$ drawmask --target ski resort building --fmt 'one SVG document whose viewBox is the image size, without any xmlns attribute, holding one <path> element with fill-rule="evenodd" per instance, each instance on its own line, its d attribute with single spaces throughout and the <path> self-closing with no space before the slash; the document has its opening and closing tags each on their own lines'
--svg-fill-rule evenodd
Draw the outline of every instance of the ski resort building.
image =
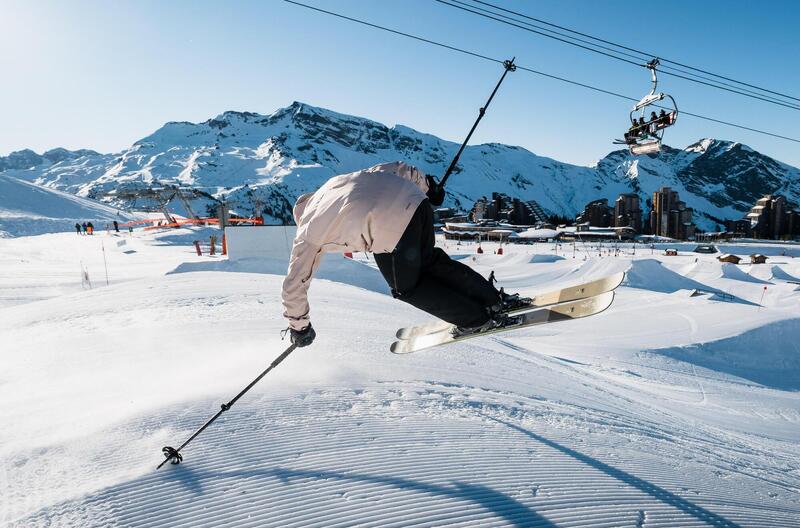
<svg viewBox="0 0 800 528">
<path fill-rule="evenodd" d="M 614 224 L 614 209 L 608 206 L 608 199 L 598 199 L 588 203 L 585 207 L 583 212 L 576 217 L 576 224 L 587 224 L 593 227 L 599 227 L 603 228 L 610 227 Z"/>
<path fill-rule="evenodd" d="M 680 201 L 678 193 L 667 187 L 662 187 L 659 191 L 653 192 L 652 209 L 650 213 L 650 230 L 652 234 L 664 237 L 685 240 L 693 237 L 695 232 L 695 226 L 692 222 L 693 209 L 686 207 L 685 202 Z"/>
<path fill-rule="evenodd" d="M 638 195 L 633 193 L 624 193 L 619 195 L 615 203 L 614 212 L 614 227 L 632 227 L 636 233 L 640 233 L 642 228 L 642 211 L 640 207 L 640 199 Z"/>
<path fill-rule="evenodd" d="M 782 196 L 778 195 L 766 195 L 758 200 L 745 217 L 749 220 L 753 237 L 764 239 L 778 239 L 787 232 L 788 223 L 786 199 Z"/>
<path fill-rule="evenodd" d="M 743 220 L 748 228 L 747 236 L 760 239 L 790 239 L 800 236 L 800 210 L 794 209 L 782 195 L 766 195 L 757 201 Z"/>
<path fill-rule="evenodd" d="M 500 193 L 492 193 L 492 199 L 483 197 L 477 201 L 469 215 L 473 221 L 478 222 L 485 220 L 503 221 L 515 225 L 533 225 L 537 223 L 547 222 L 547 216 L 543 208 L 534 200 L 525 201 Z"/>
<path fill-rule="evenodd" d="M 568 241 L 578 240 L 579 241 L 602 241 L 611 241 L 632 240 L 636 234 L 633 228 L 629 227 L 622 227 L 618 228 L 612 227 L 595 227 L 585 223 L 570 227 L 559 228 L 559 234 L 558 239 Z"/>
<path fill-rule="evenodd" d="M 723 254 L 718 257 L 718 261 L 725 263 L 739 264 L 741 260 L 741 258 L 735 255 L 729 254 Z"/>
</svg>

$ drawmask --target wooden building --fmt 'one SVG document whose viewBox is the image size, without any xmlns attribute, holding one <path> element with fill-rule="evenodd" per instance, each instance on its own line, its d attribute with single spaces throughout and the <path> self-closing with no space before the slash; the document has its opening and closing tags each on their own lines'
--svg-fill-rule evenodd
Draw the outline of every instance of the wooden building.
<svg viewBox="0 0 800 528">
<path fill-rule="evenodd" d="M 718 259 L 720 262 L 736 264 L 740 264 L 741 258 L 735 255 L 729 254 L 723 254 L 718 257 Z"/>
</svg>

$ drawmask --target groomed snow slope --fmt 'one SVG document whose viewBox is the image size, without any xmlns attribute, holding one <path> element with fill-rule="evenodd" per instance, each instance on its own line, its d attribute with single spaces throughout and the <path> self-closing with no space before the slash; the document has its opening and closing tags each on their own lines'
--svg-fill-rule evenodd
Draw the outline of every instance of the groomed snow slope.
<svg viewBox="0 0 800 528">
<path fill-rule="evenodd" d="M 94 278 L 103 274 L 98 239 L 61 234 L 0 241 L 0 270 L 17 280 L 0 284 L 2 298 L 15 298 L 0 307 L 0 333 L 4 345 L 0 359 L 0 423 L 14 425 L 0 429 L 0 526 L 226 526 L 641 526 L 798 526 L 800 511 L 800 329 L 800 295 L 792 283 L 771 283 L 760 307 L 763 284 L 709 278 L 707 286 L 725 292 L 735 282 L 740 303 L 641 288 L 656 281 L 660 268 L 640 261 L 662 257 L 625 250 L 615 258 L 588 248 L 578 258 L 534 259 L 533 255 L 554 255 L 553 245 L 505 247 L 506 255 L 475 255 L 471 245 L 447 248 L 484 273 L 493 268 L 504 283 L 529 294 L 634 266 L 642 283 L 620 287 L 614 306 L 597 317 L 514 332 L 405 356 L 387 353 L 397 326 L 427 320 L 426 316 L 380 292 L 319 279 L 311 287 L 312 318 L 319 337 L 312 346 L 295 352 L 184 451 L 185 463 L 156 470 L 162 445 L 178 445 L 283 351 L 279 300 L 282 277 L 253 262 L 236 272 L 220 257 L 197 257 L 187 242 L 208 234 L 186 230 L 168 235 L 104 236 L 111 285 L 93 278 L 94 289 L 81 290 L 77 261 L 82 259 Z M 793 276 L 800 276 L 800 260 L 776 257 L 774 263 Z M 671 269 L 688 268 L 696 256 L 669 257 Z M 754 349 L 763 354 L 757 372 L 742 361 Z M 41 286 L 53 274 L 62 274 L 56 289 Z M 359 263 L 334 264 L 330 270 L 351 270 Z M 713 268 L 713 256 L 699 256 Z"/>
<path fill-rule="evenodd" d="M 102 229 L 102 223 L 117 220 L 121 222 L 133 217 L 127 213 L 118 210 L 105 204 L 62 191 L 44 187 L 2 174 L 0 174 L 0 237 L 17 236 L 55 232 L 74 231 L 74 224 L 89 221 L 94 223 L 96 229 Z"/>
</svg>

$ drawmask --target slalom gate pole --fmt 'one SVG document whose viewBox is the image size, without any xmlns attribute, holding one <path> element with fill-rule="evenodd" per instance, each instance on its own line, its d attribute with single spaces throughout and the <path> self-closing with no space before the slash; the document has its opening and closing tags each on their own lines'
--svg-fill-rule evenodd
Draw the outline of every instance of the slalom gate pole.
<svg viewBox="0 0 800 528">
<path fill-rule="evenodd" d="M 180 451 L 209 426 L 224 412 L 230 409 L 236 402 L 241 397 L 247 392 L 259 381 L 294 351 L 298 347 L 293 343 L 280 355 L 257 377 L 232 399 L 228 402 L 221 405 L 221 409 L 193 434 L 181 445 L 176 449 L 167 445 L 161 449 L 165 459 L 157 466 L 157 470 L 169 461 L 173 464 L 179 464 L 183 459 Z"/>
<path fill-rule="evenodd" d="M 513 72 L 517 68 L 514 62 L 515 58 L 502 62 L 505 69 L 500 79 L 488 99 L 485 105 L 479 109 L 479 115 L 468 134 L 441 180 L 440 185 L 444 186 L 449 177 L 456 167 L 460 157 L 467 144 L 482 118 L 485 114 L 485 112 L 506 76 L 509 71 Z"/>
<path fill-rule="evenodd" d="M 106 256 L 104 248 L 104 244 L 101 240 L 101 245 L 103 256 L 104 262 L 105 274 L 107 286 L 109 285 L 108 273 L 107 266 Z"/>
</svg>

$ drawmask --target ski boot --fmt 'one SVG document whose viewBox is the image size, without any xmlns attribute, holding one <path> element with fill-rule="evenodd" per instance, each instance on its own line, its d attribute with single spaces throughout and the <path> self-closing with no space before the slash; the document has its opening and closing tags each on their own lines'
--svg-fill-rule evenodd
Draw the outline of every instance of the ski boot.
<svg viewBox="0 0 800 528">
<path fill-rule="evenodd" d="M 498 311 L 507 313 L 513 311 L 523 309 L 532 306 L 533 300 L 528 297 L 522 297 L 518 294 L 506 294 L 502 287 L 497 291 L 500 299 L 499 307 Z M 497 282 L 494 271 L 491 271 L 488 280 L 493 287 Z"/>
<path fill-rule="evenodd" d="M 522 297 L 518 294 L 509 294 L 505 293 L 503 288 L 499 289 L 501 312 L 507 313 L 513 311 L 526 308 L 532 306 L 533 300 L 528 297 Z"/>
<path fill-rule="evenodd" d="M 510 327 L 521 323 L 522 317 L 518 315 L 516 316 L 501 312 L 494 312 L 484 324 L 474 327 L 454 327 L 451 334 L 456 338 L 476 334 L 485 333 L 496 329 Z"/>
</svg>

